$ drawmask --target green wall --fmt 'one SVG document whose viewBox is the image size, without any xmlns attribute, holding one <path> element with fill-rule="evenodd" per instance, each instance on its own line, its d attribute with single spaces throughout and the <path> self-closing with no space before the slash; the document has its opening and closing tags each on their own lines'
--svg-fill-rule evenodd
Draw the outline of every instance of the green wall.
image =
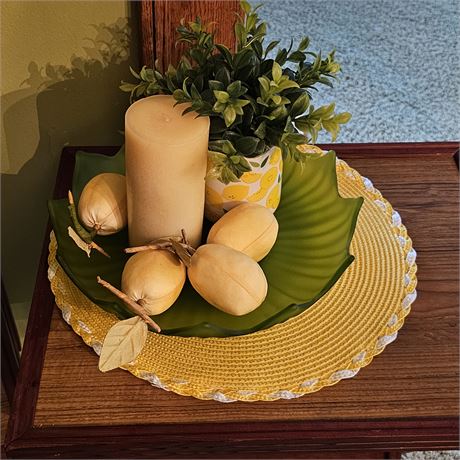
<svg viewBox="0 0 460 460">
<path fill-rule="evenodd" d="M 47 200 L 51 197 L 61 150 L 66 145 L 118 145 L 122 143 L 123 117 L 128 104 L 128 96 L 117 89 L 121 79 L 129 79 L 129 66 L 138 67 L 138 59 L 135 4 L 124 1 L 1 1 L 1 97 L 2 125 L 1 145 L 2 257 L 2 274 L 13 310 L 17 318 L 24 323 L 32 294 L 40 252 L 47 220 Z"/>
</svg>

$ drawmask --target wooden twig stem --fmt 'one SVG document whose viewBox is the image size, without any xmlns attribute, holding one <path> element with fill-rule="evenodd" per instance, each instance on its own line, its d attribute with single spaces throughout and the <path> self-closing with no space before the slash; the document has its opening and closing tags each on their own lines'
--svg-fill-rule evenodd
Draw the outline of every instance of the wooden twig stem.
<svg viewBox="0 0 460 460">
<path fill-rule="evenodd" d="M 102 254 L 108 258 L 111 258 L 111 256 L 101 247 L 96 243 L 93 240 L 90 244 L 89 242 L 89 247 L 92 249 L 94 249 Z"/>
<path fill-rule="evenodd" d="M 181 229 L 181 231 L 183 242 L 184 244 L 189 245 L 185 230 L 186 229 Z"/>
<path fill-rule="evenodd" d="M 135 313 L 139 316 L 150 326 L 159 333 L 161 330 L 160 326 L 151 319 L 143 307 L 138 303 L 134 301 L 130 298 L 124 293 L 113 286 L 109 283 L 98 276 L 97 279 L 98 283 L 106 288 L 115 295 L 125 302 L 128 307 Z"/>
<path fill-rule="evenodd" d="M 75 205 L 73 195 L 71 191 L 72 190 L 68 190 L 68 198 L 69 204 L 73 206 Z"/>
<path fill-rule="evenodd" d="M 172 244 L 168 242 L 164 242 L 166 243 L 150 244 L 135 247 L 125 248 L 124 251 L 126 253 L 136 253 L 148 250 L 152 250 L 165 249 L 169 248 Z"/>
</svg>

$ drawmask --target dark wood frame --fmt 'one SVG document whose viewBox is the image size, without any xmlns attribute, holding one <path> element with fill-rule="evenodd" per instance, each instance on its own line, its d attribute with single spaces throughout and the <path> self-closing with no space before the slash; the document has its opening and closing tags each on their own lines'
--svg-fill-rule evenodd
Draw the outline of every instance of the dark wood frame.
<svg viewBox="0 0 460 460">
<path fill-rule="evenodd" d="M 141 58 L 141 64 L 152 68 L 155 58 L 155 50 L 154 41 L 155 37 L 154 16 L 154 1 L 141 0 L 140 5 L 140 36 Z"/>
<path fill-rule="evenodd" d="M 33 423 L 52 312 L 55 304 L 47 277 L 48 239 L 45 238 L 26 335 L 18 380 L 5 443 L 8 456 L 15 457 L 53 456 L 63 448 L 70 458 L 107 457 L 124 458 L 130 456 L 152 458 L 178 458 L 182 457 L 216 458 L 244 457 L 249 458 L 302 458 L 310 451 L 395 451 L 449 449 L 458 449 L 459 418 L 405 418 L 389 420 L 337 421 L 328 420 L 316 421 L 243 423 L 179 424 L 156 426 L 97 426 L 73 428 L 34 427 Z M 434 153 L 458 158 L 459 143 L 451 142 L 440 143 L 392 144 L 337 144 L 333 147 L 342 158 L 360 158 L 372 154 L 391 157 L 403 154 L 412 157 Z M 85 150 L 112 155 L 119 147 L 66 147 L 63 152 L 54 194 L 55 199 L 65 197 L 73 172 L 76 150 Z"/>
<path fill-rule="evenodd" d="M 19 364 L 21 345 L 19 336 L 14 318 L 8 298 L 6 290 L 2 278 L 1 285 L 1 381 L 10 405 L 12 402 L 13 396 L 19 368 Z"/>
<path fill-rule="evenodd" d="M 239 0 L 211 0 L 202 1 L 196 0 L 176 1 L 162 0 L 141 0 L 140 5 L 140 30 L 141 64 L 151 67 L 157 58 L 162 67 L 166 68 L 169 63 L 176 64 L 182 52 L 183 46 L 175 47 L 176 37 L 175 30 L 182 18 L 188 21 L 200 16 L 205 23 L 217 22 L 216 37 L 219 42 L 225 44 L 231 49 L 235 47 L 234 26 L 236 18 L 235 12 L 239 11 Z"/>
</svg>

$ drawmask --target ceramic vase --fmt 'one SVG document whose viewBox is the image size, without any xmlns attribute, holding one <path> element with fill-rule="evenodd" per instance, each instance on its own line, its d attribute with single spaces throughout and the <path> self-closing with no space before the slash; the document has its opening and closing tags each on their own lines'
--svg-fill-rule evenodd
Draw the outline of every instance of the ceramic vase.
<svg viewBox="0 0 460 460">
<path fill-rule="evenodd" d="M 280 147 L 272 147 L 265 152 L 257 157 L 249 159 L 259 165 L 253 166 L 252 171 L 244 173 L 237 182 L 223 183 L 215 177 L 207 177 L 206 182 L 205 209 L 205 215 L 208 220 L 212 222 L 216 221 L 227 211 L 244 202 L 250 202 L 259 204 L 268 208 L 273 212 L 277 209 L 280 201 L 281 191 L 283 162 Z"/>
</svg>

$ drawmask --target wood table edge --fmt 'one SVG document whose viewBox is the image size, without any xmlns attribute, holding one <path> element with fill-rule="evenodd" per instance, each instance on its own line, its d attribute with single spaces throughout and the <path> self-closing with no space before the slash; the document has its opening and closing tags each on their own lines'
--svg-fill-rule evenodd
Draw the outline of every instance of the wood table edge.
<svg viewBox="0 0 460 460">
<path fill-rule="evenodd" d="M 150 425 L 68 427 L 54 427 L 32 428 L 20 438 L 14 440 L 7 445 L 7 453 L 9 457 L 21 457 L 24 453 L 37 454 L 62 455 L 73 451 L 86 452 L 91 456 L 104 454 L 109 445 L 113 452 L 121 448 L 126 452 L 144 447 L 153 449 L 150 454 L 154 454 L 155 448 L 162 446 L 161 455 L 174 454 L 177 444 L 189 446 L 192 453 L 194 448 L 202 450 L 203 459 L 207 456 L 205 452 L 206 446 L 221 446 L 222 450 L 243 453 L 249 447 L 269 451 L 272 445 L 286 445 L 287 449 L 300 445 L 305 452 L 322 450 L 334 452 L 363 450 L 370 451 L 447 450 L 459 448 L 458 433 L 459 425 L 457 417 L 420 420 L 416 418 L 395 419 L 383 421 L 377 420 L 310 421 L 274 422 L 248 422 Z"/>
<path fill-rule="evenodd" d="M 54 432 L 59 429 L 45 429 L 32 427 L 39 390 L 40 379 L 44 361 L 48 336 L 54 304 L 54 297 L 48 283 L 43 283 L 47 278 L 49 233 L 51 228 L 48 222 L 44 245 L 42 250 L 35 289 L 28 322 L 18 377 L 18 383 L 15 390 L 11 413 L 5 438 L 5 448 L 8 456 L 28 444 L 28 439 L 32 441 L 37 439 L 37 435 L 44 435 L 48 432 Z M 336 150 L 339 156 L 345 158 L 367 158 L 371 155 L 382 156 L 395 156 L 405 155 L 409 156 L 438 154 L 452 157 L 458 165 L 459 142 L 423 142 L 421 143 L 396 143 L 374 144 L 370 143 L 354 144 L 322 144 L 322 148 Z M 114 155 L 120 146 L 83 146 L 81 147 L 65 147 L 62 154 L 55 186 L 54 199 L 66 196 L 66 184 L 58 179 L 62 176 L 71 177 L 75 161 L 75 155 L 78 150 Z M 458 418 L 431 419 L 433 430 L 443 427 L 446 431 L 447 440 L 454 449 L 458 444 Z M 427 422 L 424 418 L 404 419 L 409 423 L 413 423 L 413 428 L 419 430 L 421 422 Z M 378 426 L 380 422 L 376 421 L 375 429 L 379 430 Z M 38 338 L 38 341 L 32 341 L 30 337 Z M 279 426 L 287 425 L 283 422 L 278 422 Z M 354 422 L 343 420 L 343 424 Z M 268 422 L 258 422 L 264 426 Z M 445 421 L 450 429 L 443 425 Z M 235 434 L 241 434 L 238 429 Z M 327 424 L 328 422 L 314 422 Z M 181 429 L 187 425 L 180 425 Z"/>
</svg>

